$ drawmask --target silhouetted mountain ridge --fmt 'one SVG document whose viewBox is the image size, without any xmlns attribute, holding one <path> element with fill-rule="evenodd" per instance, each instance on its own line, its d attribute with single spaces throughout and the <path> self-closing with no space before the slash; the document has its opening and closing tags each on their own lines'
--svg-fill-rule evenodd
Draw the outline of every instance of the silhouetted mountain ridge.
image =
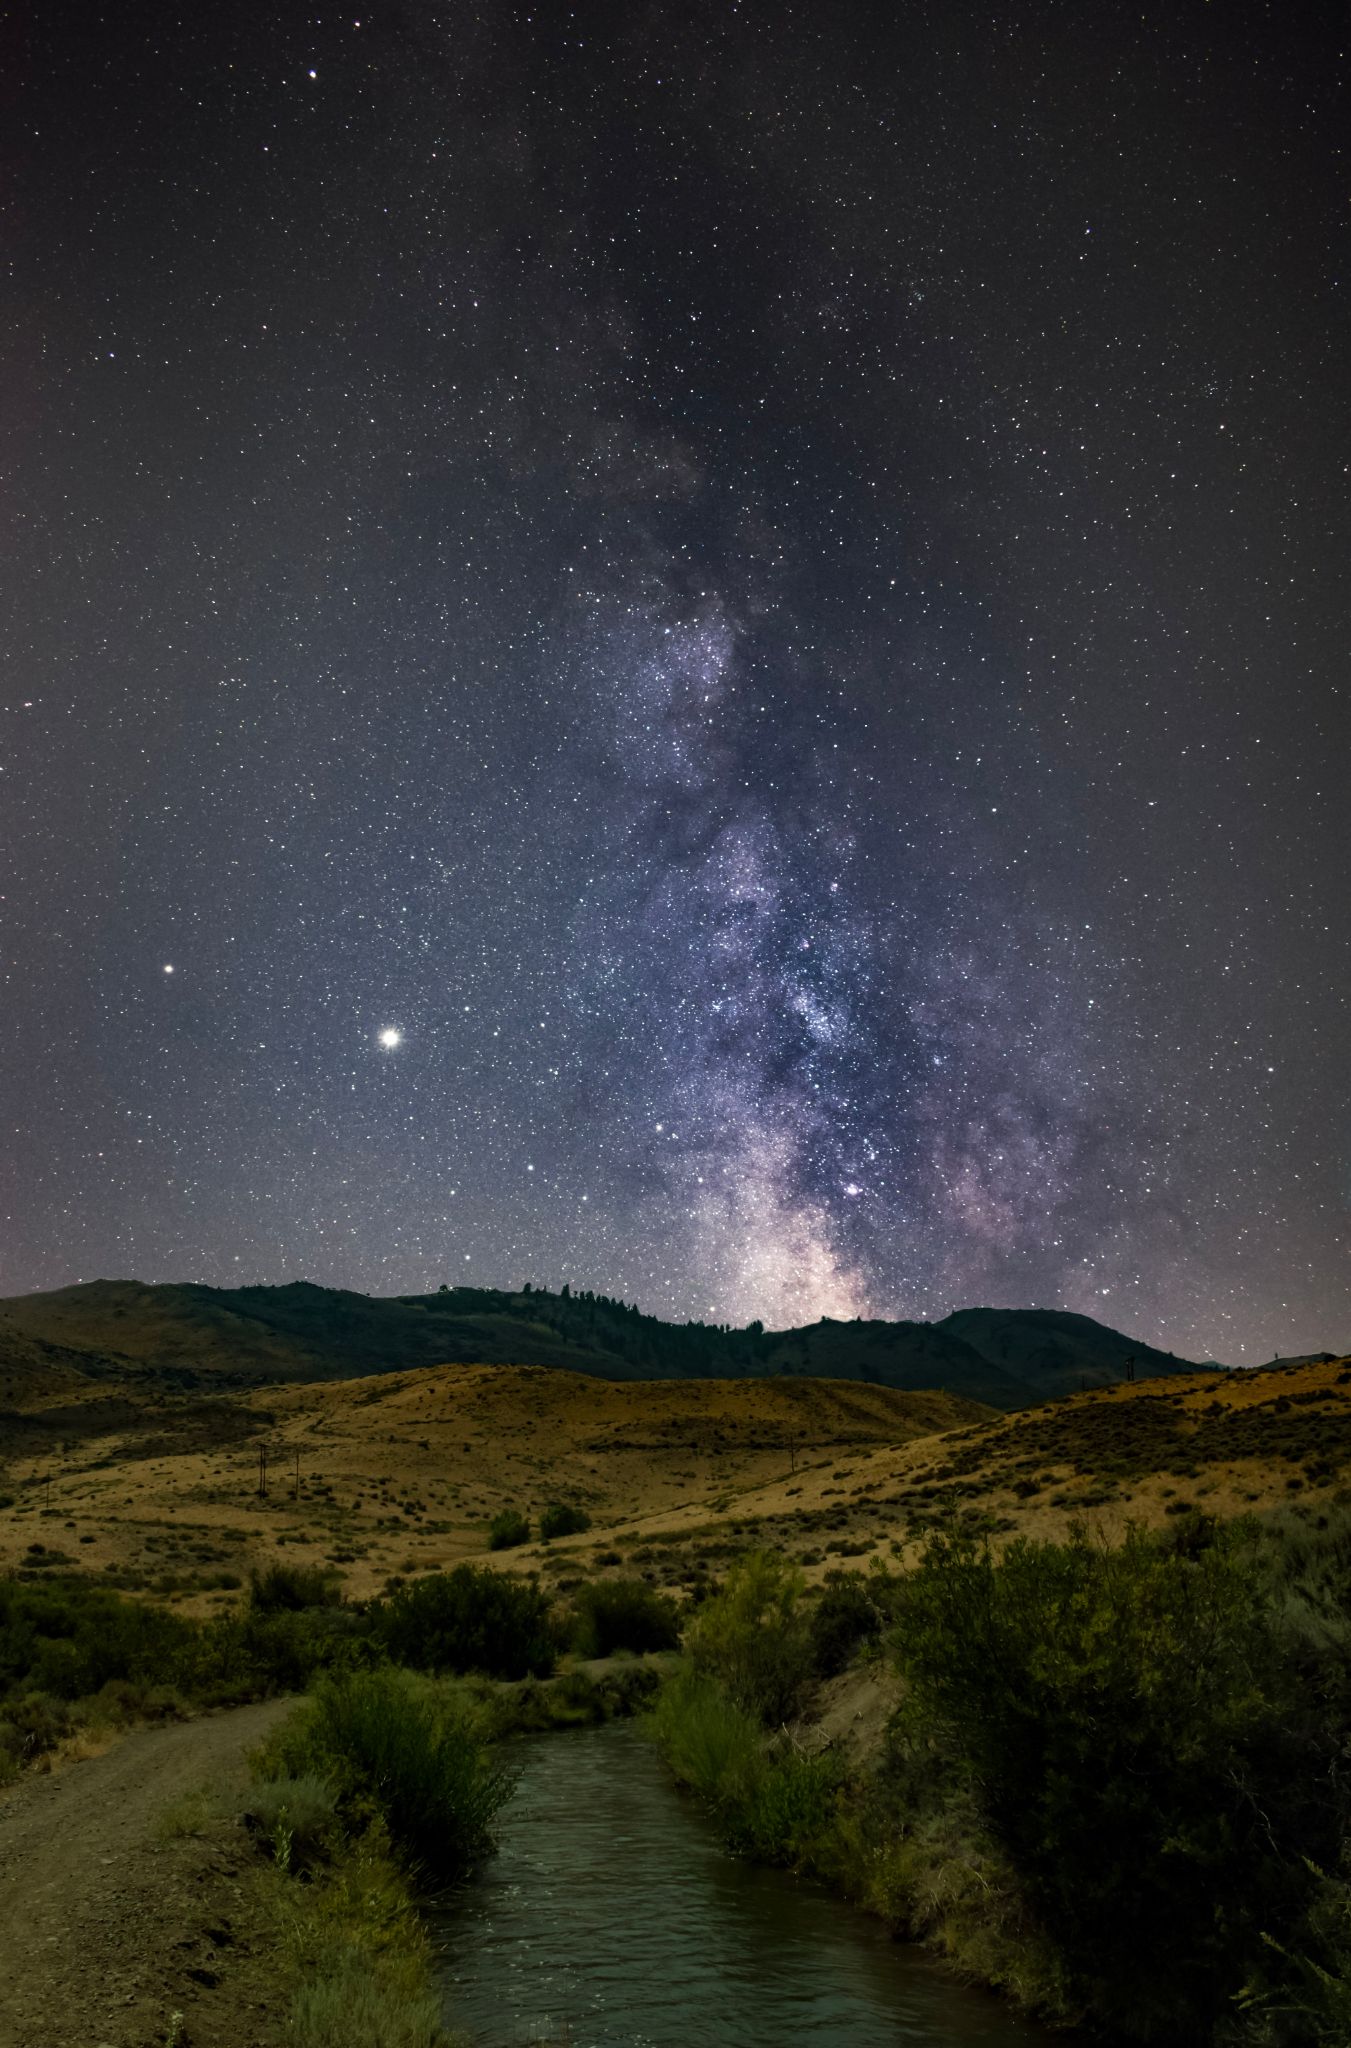
<svg viewBox="0 0 1351 2048">
<path fill-rule="evenodd" d="M 957 1312 L 938 1323 L 830 1320 L 783 1332 L 700 1323 L 673 1324 L 590 1290 L 443 1288 L 430 1295 L 380 1298 L 305 1283 L 220 1289 L 192 1283 L 149 1286 L 133 1281 L 99 1281 L 0 1303 L 0 1332 L 61 1347 L 61 1358 L 98 1378 L 134 1371 L 180 1386 L 253 1385 L 351 1377 L 449 1362 L 541 1365 L 620 1380 L 786 1376 L 856 1380 L 906 1391 L 935 1388 L 1006 1409 L 1115 1380 L 1199 1369 L 1083 1316 L 1054 1311 L 974 1309 Z"/>
</svg>

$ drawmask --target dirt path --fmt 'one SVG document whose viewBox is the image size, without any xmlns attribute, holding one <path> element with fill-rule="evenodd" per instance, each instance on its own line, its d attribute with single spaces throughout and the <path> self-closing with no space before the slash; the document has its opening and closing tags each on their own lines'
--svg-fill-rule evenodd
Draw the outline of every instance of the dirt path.
<svg viewBox="0 0 1351 2048">
<path fill-rule="evenodd" d="M 244 1754 L 286 1710 L 286 1702 L 269 1702 L 129 1735 L 109 1752 L 51 1775 L 28 1777 L 0 1802 L 0 2048 L 164 2048 L 176 2012 L 181 2048 L 270 2048 L 280 2029 L 272 1947 L 245 1876 L 254 1852 L 238 1817 L 245 1777 Z M 215 1796 L 215 1810 L 194 1797 L 208 1788 Z"/>
</svg>

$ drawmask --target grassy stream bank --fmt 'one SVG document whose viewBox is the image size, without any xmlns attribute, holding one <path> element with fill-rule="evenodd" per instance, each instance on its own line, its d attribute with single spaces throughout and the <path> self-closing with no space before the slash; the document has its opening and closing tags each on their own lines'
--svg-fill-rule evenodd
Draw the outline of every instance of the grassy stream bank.
<svg viewBox="0 0 1351 2048">
<path fill-rule="evenodd" d="M 1346 1772 L 1351 1712 L 1351 1518 L 1344 1512 L 1218 1525 L 1193 1512 L 1161 1536 L 1133 1536 L 1114 1548 L 1081 1536 L 1066 1544 L 1015 1542 L 1000 1555 L 964 1536 L 938 1535 L 916 1571 L 837 1579 L 813 1606 L 783 1561 L 766 1556 L 745 1562 L 687 1628 L 688 1665 L 659 1701 L 654 1728 L 674 1771 L 714 1808 L 730 1847 L 816 1875 L 1050 2021 L 1086 2025 L 1110 2041 L 1232 2048 L 1342 2048 L 1351 2037 L 1351 1793 Z M 828 1670 L 870 1656 L 896 1673 L 901 1702 L 866 1756 L 820 1746 L 809 1715 L 814 1683 Z"/>
<path fill-rule="evenodd" d="M 443 2030 L 419 1901 L 469 1874 L 492 1848 L 494 1818 L 513 1789 L 508 1749 L 498 1746 L 511 1734 L 567 1729 L 625 1716 L 653 1702 L 662 1674 L 653 1664 L 629 1659 L 608 1670 L 572 1669 L 553 1679 L 511 1682 L 436 1680 L 394 1667 L 325 1679 L 256 1754 L 249 1819 L 271 1866 L 262 1878 L 276 1922 L 286 1930 L 286 1963 L 293 1984 L 288 2037 L 302 2048 L 453 2048 L 454 2037 Z"/>
<path fill-rule="evenodd" d="M 675 1774 L 709 1803 L 732 1850 L 814 1875 L 1045 2018 L 1154 2048 L 1345 2048 L 1351 2029 L 1351 1517 L 1345 1508 L 1220 1524 L 1189 1510 L 1160 1534 L 986 1547 L 973 1537 L 940 1532 L 912 1571 L 837 1572 L 812 1593 L 783 1558 L 756 1553 L 681 1616 L 685 1652 L 655 1702 L 651 1726 Z M 604 1661 L 616 1651 L 671 1651 L 680 1637 L 673 1606 L 641 1581 L 599 1581 L 554 1604 L 533 1584 L 462 1566 L 348 1608 L 318 1574 L 270 1573 L 229 1621 L 197 1624 L 80 1585 L 0 1586 L 0 1753 L 16 1771 L 95 1718 L 181 1712 L 197 1704 L 308 1688 L 309 1696 L 259 1754 L 251 1822 L 295 1989 L 288 2038 L 307 2048 L 429 2048 L 440 2039 L 416 1897 L 465 1874 L 491 1846 L 494 1818 L 510 1788 L 498 1744 L 513 1730 L 575 1725 L 653 1704 L 659 1672 L 651 1661 Z M 819 1715 L 824 1692 L 884 1674 L 895 1708 L 862 1748 L 836 1741 Z"/>
</svg>

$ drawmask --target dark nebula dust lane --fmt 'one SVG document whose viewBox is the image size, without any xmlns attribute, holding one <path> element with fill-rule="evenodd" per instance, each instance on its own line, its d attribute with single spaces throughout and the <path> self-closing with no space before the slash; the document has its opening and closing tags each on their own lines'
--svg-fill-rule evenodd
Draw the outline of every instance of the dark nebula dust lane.
<svg viewBox="0 0 1351 2048">
<path fill-rule="evenodd" d="M 973 1302 L 1076 1308 L 1186 1354 L 1241 1362 L 1345 1341 L 1351 1322 L 1351 903 L 1345 50 L 1333 12 L 1188 5 L 1129 10 L 704 6 L 547 10 L 426 3 L 303 18 L 256 7 L 20 25 L 8 60 L 0 820 L 5 1026 L 0 1047 L 0 1292 L 98 1276 L 315 1281 L 379 1291 L 569 1279 L 680 1317 L 934 1316 Z"/>
</svg>

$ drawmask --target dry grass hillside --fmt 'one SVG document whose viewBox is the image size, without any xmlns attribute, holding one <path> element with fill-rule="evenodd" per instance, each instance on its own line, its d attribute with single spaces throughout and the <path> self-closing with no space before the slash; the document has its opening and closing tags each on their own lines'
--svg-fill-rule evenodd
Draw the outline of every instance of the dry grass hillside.
<svg viewBox="0 0 1351 2048">
<path fill-rule="evenodd" d="M 600 1569 L 638 1571 L 675 1586 L 722 1567 L 736 1551 L 763 1542 L 797 1557 L 814 1575 L 842 1561 L 905 1556 L 936 1526 L 960 1523 L 993 1534 L 1060 1534 L 1077 1518 L 1114 1534 L 1132 1520 L 1157 1525 L 1189 1505 L 1225 1514 L 1301 1499 L 1316 1502 L 1344 1485 L 1351 1463 L 1351 1360 L 1311 1361 L 1248 1372 L 1117 1385 L 1004 1416 L 944 1394 L 910 1394 L 839 1380 L 607 1382 L 541 1367 L 451 1365 L 361 1379 L 213 1395 L 175 1394 L 134 1377 L 90 1379 L 12 1335 L 0 1349 L 0 1572 L 81 1569 L 202 1611 L 235 1599 L 250 1570 L 278 1558 L 331 1566 L 358 1597 L 401 1575 L 486 1556 L 488 1520 L 509 1505 L 533 1517 L 553 1499 L 584 1507 L 593 1525 L 584 1535 L 498 1553 L 495 1563 L 560 1579 Z M 267 1492 L 259 1493 L 259 1455 L 268 1453 Z"/>
<path fill-rule="evenodd" d="M 989 1411 L 946 1394 L 906 1394 L 847 1382 L 783 1381 L 612 1383 L 538 1367 L 448 1366 L 369 1378 L 213 1396 L 177 1395 L 132 1379 L 121 1388 L 53 1373 L 44 1387 L 33 1377 L 4 1420 L 0 1569 L 36 1572 L 81 1567 L 198 1607 L 232 1599 L 248 1570 L 280 1557 L 335 1566 L 355 1595 L 371 1591 L 393 1573 L 431 1569 L 486 1552 L 488 1520 L 507 1505 L 531 1514 L 558 1498 L 585 1508 L 594 1529 L 560 1550 L 608 1551 L 616 1533 L 672 1517 L 718 1527 L 740 1498 L 846 1454 L 923 1438 L 984 1418 Z M 499 1561 L 516 1565 L 539 1560 L 514 1551 Z M 268 1459 L 267 1492 L 259 1492 L 261 1452 Z"/>
</svg>

